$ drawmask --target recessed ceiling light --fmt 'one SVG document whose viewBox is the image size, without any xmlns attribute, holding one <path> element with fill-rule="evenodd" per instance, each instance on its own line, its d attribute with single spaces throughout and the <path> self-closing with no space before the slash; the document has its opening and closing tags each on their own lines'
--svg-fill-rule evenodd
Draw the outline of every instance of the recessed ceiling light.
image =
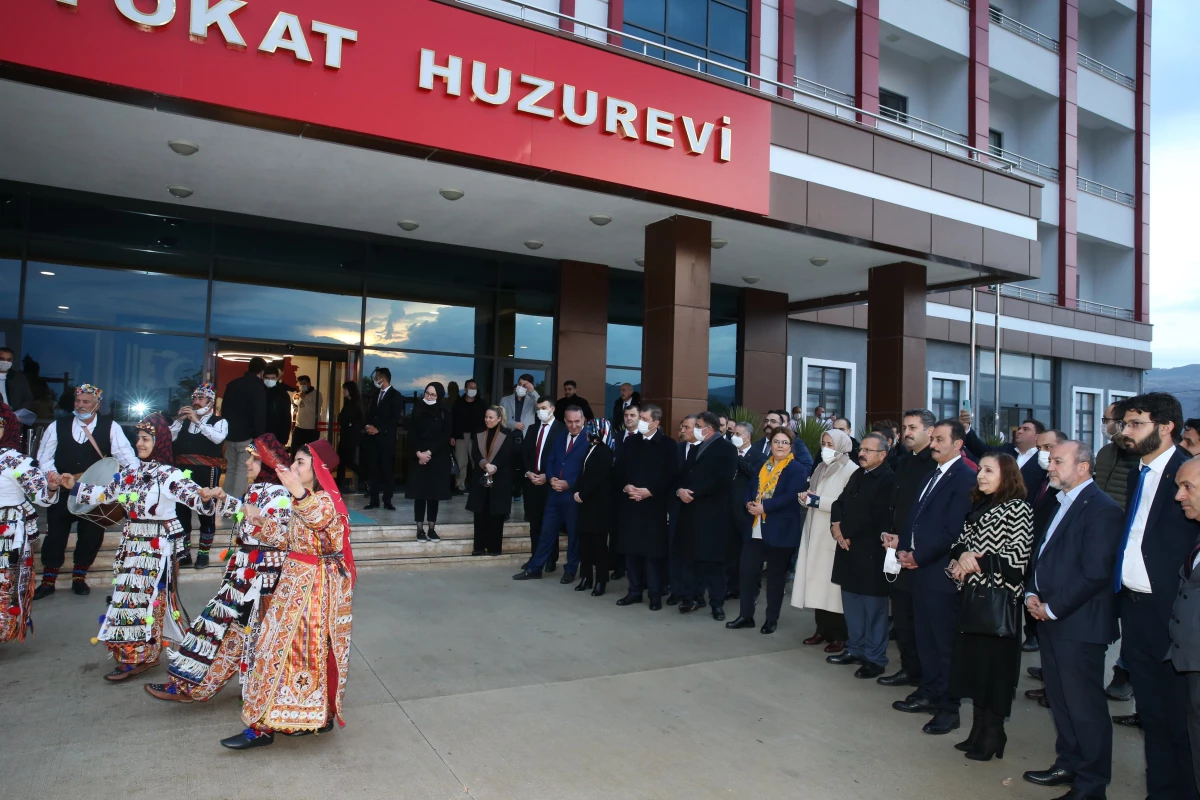
<svg viewBox="0 0 1200 800">
<path fill-rule="evenodd" d="M 760 280 L 760 278 L 755 276 L 743 276 L 743 281 L 748 284 L 752 285 L 758 283 Z"/>
<path fill-rule="evenodd" d="M 588 218 L 592 223 L 598 226 L 604 226 L 608 224 L 612 221 L 612 216 L 605 214 L 593 214 Z"/>
<path fill-rule="evenodd" d="M 167 187 L 170 194 L 178 198 L 183 199 L 193 196 L 194 192 L 191 188 L 175 185 Z"/>
<path fill-rule="evenodd" d="M 466 194 L 463 190 L 451 188 L 444 188 L 439 190 L 439 194 L 445 199 L 451 201 L 456 201 L 462 198 Z"/>
<path fill-rule="evenodd" d="M 419 227 L 419 223 L 413 220 L 401 220 L 396 224 L 406 231 L 413 231 Z"/>
<path fill-rule="evenodd" d="M 541 249 L 544 245 L 543 241 L 535 240 L 531 240 L 524 241 L 524 245 L 528 248 L 532 250 L 536 250 Z"/>
<path fill-rule="evenodd" d="M 518 348 L 520 349 L 528 349 L 528 347 L 523 345 Z"/>
<path fill-rule="evenodd" d="M 171 150 L 180 155 L 185 156 L 190 156 L 198 152 L 199 146 L 191 142 L 183 140 L 171 140 L 167 142 Z"/>
<path fill-rule="evenodd" d="M 720 249 L 724 247 L 728 244 L 728 241 L 722 238 L 714 237 L 711 240 L 711 247 L 714 249 Z"/>
<path fill-rule="evenodd" d="M 41 271 L 40 272 L 41 275 L 50 276 L 54 276 L 55 274 L 54 272 L 50 271 L 43 271 L 45 270 Z"/>
<path fill-rule="evenodd" d="M 821 267 L 825 265 L 829 262 L 829 258 L 825 257 L 813 257 L 809 259 L 810 263 L 814 266 Z"/>
<path fill-rule="evenodd" d="M 635 258 L 634 261 L 635 264 L 640 267 L 644 267 L 645 263 L 643 258 Z"/>
<path fill-rule="evenodd" d="M 60 310 L 69 310 L 69 308 L 70 307 L 61 305 L 57 307 Z"/>
</svg>

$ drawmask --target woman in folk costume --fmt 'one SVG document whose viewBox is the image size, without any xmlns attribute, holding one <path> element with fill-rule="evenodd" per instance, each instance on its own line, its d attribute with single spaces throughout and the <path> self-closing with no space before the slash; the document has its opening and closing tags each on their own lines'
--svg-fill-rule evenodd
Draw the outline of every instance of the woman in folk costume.
<svg viewBox="0 0 1200 800">
<path fill-rule="evenodd" d="M 291 467 L 277 469 L 281 483 L 292 494 L 292 516 L 286 528 L 265 525 L 257 536 L 263 544 L 287 550 L 288 554 L 263 622 L 243 691 L 243 720 L 247 726 L 242 732 L 220 742 L 229 749 L 242 750 L 273 744 L 275 732 L 298 735 L 331 731 L 342 710 L 348 664 L 352 616 L 351 605 L 356 572 L 351 548 L 348 514 L 333 476 L 339 460 L 330 443 L 318 439 L 299 450 Z M 246 520 L 261 525 L 265 517 L 257 507 L 246 506 Z"/>
<path fill-rule="evenodd" d="M 190 474 L 173 466 L 170 423 L 157 411 L 138 423 L 135 449 L 140 461 L 137 465 L 121 467 L 108 485 L 80 483 L 70 474 L 63 475 L 60 482 L 84 505 L 118 502 L 128 514 L 114 561 L 114 576 L 111 602 L 105 615 L 100 618 L 101 628 L 93 643 L 104 641 L 118 665 L 103 677 L 111 682 L 124 680 L 158 665 L 164 637 L 180 642 L 190 622 L 177 594 L 178 559 L 181 549 L 182 528 L 176 516 L 176 503 L 182 503 L 202 514 L 212 514 L 215 504 L 202 498 L 199 486 L 190 479 Z"/>
<path fill-rule="evenodd" d="M 791 602 L 794 607 L 815 609 L 817 631 L 803 643 L 813 645 L 828 642 L 824 652 L 837 653 L 844 650 L 847 634 L 842 608 L 840 587 L 832 582 L 833 563 L 838 545 L 832 533 L 831 514 L 833 503 L 839 498 L 851 475 L 858 467 L 851 438 L 840 430 L 831 428 L 821 434 L 821 463 L 814 470 L 808 491 L 800 496 L 800 502 L 808 507 L 798 558 Z"/>
<path fill-rule="evenodd" d="M 150 695 L 163 700 L 187 703 L 212 699 L 233 675 L 246 673 L 253 658 L 254 646 L 270 596 L 276 585 L 286 553 L 262 543 L 263 529 L 273 529 L 272 538 L 278 538 L 291 520 L 292 494 L 280 484 L 276 469 L 290 465 L 287 449 L 270 433 L 257 437 L 246 449 L 246 469 L 249 485 L 244 499 L 226 496 L 220 488 L 201 490 L 218 504 L 216 511 L 219 516 L 234 519 L 233 535 L 236 539 L 236 549 L 232 548 L 221 557 L 228 560 L 220 589 L 195 620 L 177 651 L 168 653 L 170 682 L 166 684 L 148 683 L 144 688 Z M 252 524 L 246 517 L 246 506 L 257 507 L 264 515 L 260 524 Z"/>
<path fill-rule="evenodd" d="M 38 534 L 38 517 L 32 503 L 47 507 L 57 501 L 58 479 L 54 474 L 51 481 L 32 461 L 20 451 L 21 425 L 9 406 L 0 402 L 0 643 L 11 641 L 23 642 L 27 631 L 31 630 L 30 611 L 34 591 L 32 545 Z"/>
</svg>

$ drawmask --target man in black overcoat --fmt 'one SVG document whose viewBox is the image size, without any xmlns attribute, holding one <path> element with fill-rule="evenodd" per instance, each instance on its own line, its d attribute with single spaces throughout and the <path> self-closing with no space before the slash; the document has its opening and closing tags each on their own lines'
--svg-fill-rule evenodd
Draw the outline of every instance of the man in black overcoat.
<svg viewBox="0 0 1200 800">
<path fill-rule="evenodd" d="M 712 615 L 715 620 L 724 621 L 723 601 L 726 591 L 724 567 L 728 532 L 727 514 L 732 490 L 732 476 L 737 466 L 737 449 L 718 432 L 718 418 L 714 413 L 705 411 L 696 416 L 694 434 L 697 444 L 690 449 L 679 477 L 676 492 L 680 504 L 676 540 L 683 563 L 683 587 L 679 613 L 689 613 L 705 606 L 703 599 L 706 589 L 712 602 Z"/>
<path fill-rule="evenodd" d="M 641 420 L 649 425 L 647 431 L 628 441 L 618 453 L 613 481 L 622 491 L 617 507 L 618 547 L 626 556 L 629 585 L 628 594 L 616 603 L 622 606 L 643 602 L 643 593 L 648 592 L 650 610 L 656 611 L 662 608 L 662 572 L 668 552 L 667 502 L 676 483 L 676 443 L 661 431 L 662 409 L 654 404 L 645 403 L 640 413 Z"/>
</svg>

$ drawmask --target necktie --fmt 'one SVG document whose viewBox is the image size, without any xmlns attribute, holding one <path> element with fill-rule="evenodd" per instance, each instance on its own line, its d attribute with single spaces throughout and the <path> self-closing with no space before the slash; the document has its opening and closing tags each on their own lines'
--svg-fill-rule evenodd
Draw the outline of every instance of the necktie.
<svg viewBox="0 0 1200 800">
<path fill-rule="evenodd" d="M 1041 502 L 1045 496 L 1049 485 L 1049 480 L 1045 479 L 1042 484 L 1035 500 L 1035 505 Z"/>
<path fill-rule="evenodd" d="M 920 499 L 920 506 L 923 506 L 925 502 L 931 494 L 933 489 L 943 473 L 940 467 L 934 471 L 934 473 L 931 479 L 923 493 Z"/>
<path fill-rule="evenodd" d="M 546 430 L 549 426 L 544 424 L 540 427 L 535 449 L 536 470 L 540 475 L 542 454 L 542 448 L 544 437 Z"/>
<path fill-rule="evenodd" d="M 568 437 L 566 449 L 564 454 L 569 454 L 575 440 L 575 435 L 569 435 Z"/>
<path fill-rule="evenodd" d="M 1117 553 L 1113 583 L 1114 593 L 1120 593 L 1122 586 L 1123 564 L 1124 556 L 1133 524 L 1136 517 L 1142 494 L 1146 475 L 1150 472 L 1150 468 L 1143 464 L 1140 470 L 1137 486 L 1127 509 L 1127 518 L 1120 546 Z"/>
<path fill-rule="evenodd" d="M 1193 565 L 1198 555 L 1200 555 L 1200 542 L 1193 549 L 1185 565 L 1185 577 L 1191 578 L 1193 570 Z"/>
<path fill-rule="evenodd" d="M 564 456 L 569 454 L 576 436 L 569 434 L 565 451 Z M 558 477 L 561 479 L 565 468 L 565 457 L 564 459 L 564 464 L 560 466 L 560 472 Z"/>
</svg>

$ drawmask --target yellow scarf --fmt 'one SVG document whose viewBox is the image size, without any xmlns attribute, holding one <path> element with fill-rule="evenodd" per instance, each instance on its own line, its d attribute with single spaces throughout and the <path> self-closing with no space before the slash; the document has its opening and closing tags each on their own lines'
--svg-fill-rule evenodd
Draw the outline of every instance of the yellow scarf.
<svg viewBox="0 0 1200 800">
<path fill-rule="evenodd" d="M 770 499 L 773 495 L 780 476 L 784 470 L 794 459 L 793 453 L 789 453 L 783 461 L 776 464 L 773 457 L 769 457 L 760 469 L 758 480 L 759 490 L 756 502 L 761 503 L 766 499 Z M 766 521 L 767 516 L 765 512 L 761 516 L 761 521 Z"/>
</svg>

